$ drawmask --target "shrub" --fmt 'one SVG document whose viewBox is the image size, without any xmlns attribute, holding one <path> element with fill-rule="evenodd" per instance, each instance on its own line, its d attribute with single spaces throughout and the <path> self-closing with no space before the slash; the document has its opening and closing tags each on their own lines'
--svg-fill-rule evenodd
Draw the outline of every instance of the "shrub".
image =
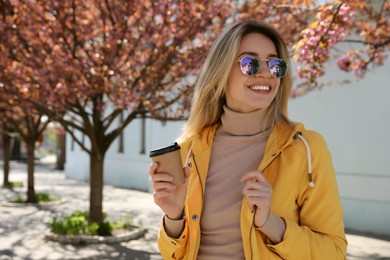
<svg viewBox="0 0 390 260">
<path fill-rule="evenodd" d="M 57 220 L 55 217 L 54 219 L 50 225 L 51 227 L 51 231 L 56 234 L 69 235 L 71 236 L 85 234 L 89 232 L 93 232 L 93 230 L 89 230 L 88 219 L 88 214 L 84 212 L 78 211 L 77 211 L 68 217 L 66 217 L 62 220 Z"/>
<path fill-rule="evenodd" d="M 48 202 L 53 200 L 50 196 L 49 194 L 45 193 L 37 193 L 36 196 L 38 202 Z"/>
<path fill-rule="evenodd" d="M 23 182 L 21 181 L 11 181 L 7 183 L 2 184 L 4 185 L 2 186 L 8 188 L 19 187 L 23 187 Z"/>
<path fill-rule="evenodd" d="M 16 196 L 13 200 L 12 202 L 17 203 L 24 203 L 27 201 L 24 199 L 19 195 L 16 195 Z"/>
<path fill-rule="evenodd" d="M 45 202 L 56 201 L 61 200 L 58 198 L 52 198 L 49 194 L 45 193 L 36 193 L 37 204 L 38 203 Z M 26 199 L 19 195 L 15 195 L 17 196 L 12 200 L 12 202 L 17 203 L 26 203 Z"/>
<path fill-rule="evenodd" d="M 112 235 L 112 230 L 122 228 L 127 228 L 131 227 L 131 218 L 127 217 L 125 222 L 120 221 L 114 222 L 106 221 L 108 215 L 104 214 L 103 222 L 99 223 L 95 222 L 89 222 L 89 216 L 88 212 L 77 211 L 72 214 L 60 220 L 54 218 L 50 225 L 51 231 L 52 233 L 56 234 L 73 236 L 80 235 L 92 235 L 107 236 Z"/>
</svg>

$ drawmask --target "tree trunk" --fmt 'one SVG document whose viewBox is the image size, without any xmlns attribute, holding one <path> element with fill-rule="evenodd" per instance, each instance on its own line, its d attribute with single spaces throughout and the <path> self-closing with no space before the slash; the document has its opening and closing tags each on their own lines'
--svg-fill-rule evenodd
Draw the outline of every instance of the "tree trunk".
<svg viewBox="0 0 390 260">
<path fill-rule="evenodd" d="M 102 208 L 103 200 L 103 182 L 104 160 L 104 155 L 102 156 L 90 155 L 90 206 L 89 215 L 90 221 L 97 222 L 103 222 L 103 206 Z"/>
<path fill-rule="evenodd" d="M 34 186 L 34 165 L 35 153 L 34 155 L 35 147 L 35 143 L 33 142 L 26 142 L 27 144 L 27 167 L 28 181 L 27 200 L 28 203 L 36 203 L 37 201 Z"/>
<path fill-rule="evenodd" d="M 56 146 L 57 152 L 56 165 L 57 169 L 62 170 L 64 170 L 64 166 L 66 159 L 66 135 L 63 133 L 57 133 L 56 136 Z"/>
<path fill-rule="evenodd" d="M 4 174 L 3 179 L 3 185 L 6 186 L 10 184 L 9 180 L 10 162 L 10 154 L 11 138 L 8 134 L 4 133 L 3 136 L 3 153 L 4 151 L 3 160 L 3 170 Z"/>
</svg>

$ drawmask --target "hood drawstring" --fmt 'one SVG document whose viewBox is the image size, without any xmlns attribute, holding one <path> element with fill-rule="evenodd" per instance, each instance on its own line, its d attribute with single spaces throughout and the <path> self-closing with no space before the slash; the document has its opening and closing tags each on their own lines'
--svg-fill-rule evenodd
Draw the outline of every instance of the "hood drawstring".
<svg viewBox="0 0 390 260">
<path fill-rule="evenodd" d="M 314 187 L 315 184 L 312 178 L 312 167 L 311 152 L 310 147 L 308 143 L 304 137 L 302 136 L 302 132 L 298 131 L 293 137 L 294 139 L 299 138 L 304 144 L 306 148 L 307 153 L 308 169 L 308 173 L 309 185 L 310 187 Z"/>
</svg>

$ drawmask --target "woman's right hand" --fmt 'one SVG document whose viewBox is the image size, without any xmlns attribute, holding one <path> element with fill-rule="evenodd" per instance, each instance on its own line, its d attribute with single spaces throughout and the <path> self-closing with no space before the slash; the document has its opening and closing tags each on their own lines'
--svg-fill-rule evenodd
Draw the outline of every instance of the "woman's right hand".
<svg viewBox="0 0 390 260">
<path fill-rule="evenodd" d="M 158 172 L 158 163 L 153 163 L 149 166 L 148 173 L 151 178 L 154 194 L 153 192 L 154 201 L 170 219 L 179 219 L 182 217 L 187 190 L 187 185 L 190 172 L 188 166 L 183 169 L 185 176 L 185 183 L 180 185 L 172 184 L 173 177 L 167 173 L 162 173 Z"/>
</svg>

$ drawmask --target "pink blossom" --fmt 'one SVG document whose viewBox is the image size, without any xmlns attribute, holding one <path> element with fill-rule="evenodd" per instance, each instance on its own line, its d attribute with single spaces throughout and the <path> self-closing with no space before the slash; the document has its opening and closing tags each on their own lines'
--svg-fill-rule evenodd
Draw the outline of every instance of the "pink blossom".
<svg viewBox="0 0 390 260">
<path fill-rule="evenodd" d="M 337 64 L 341 71 L 349 72 L 351 70 L 352 58 L 349 56 L 345 56 L 341 58 L 337 61 Z"/>
</svg>

